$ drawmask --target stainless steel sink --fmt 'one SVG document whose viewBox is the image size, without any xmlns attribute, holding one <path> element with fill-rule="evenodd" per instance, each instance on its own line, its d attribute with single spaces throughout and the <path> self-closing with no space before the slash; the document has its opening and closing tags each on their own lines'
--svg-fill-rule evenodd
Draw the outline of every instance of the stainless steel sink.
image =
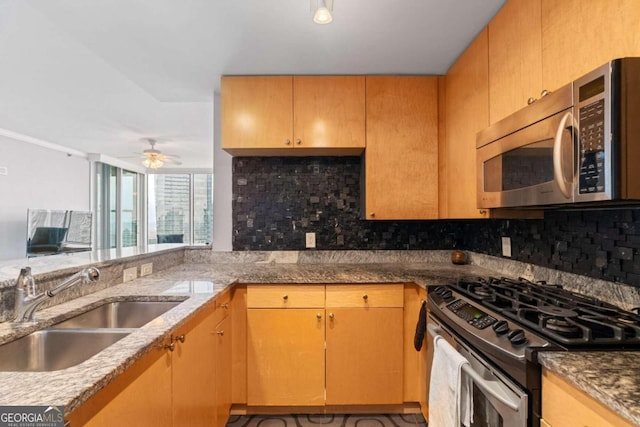
<svg viewBox="0 0 640 427">
<path fill-rule="evenodd" d="M 79 315 L 51 326 L 51 328 L 59 329 L 78 328 L 135 328 L 140 327 L 174 307 L 182 302 L 150 301 L 122 301 L 104 304 Z"/>
<path fill-rule="evenodd" d="M 101 330 L 57 330 L 45 329 L 0 346 L 0 371 L 53 371 L 70 367 L 81 363 L 129 334 L 130 330 L 113 331 Z"/>
</svg>

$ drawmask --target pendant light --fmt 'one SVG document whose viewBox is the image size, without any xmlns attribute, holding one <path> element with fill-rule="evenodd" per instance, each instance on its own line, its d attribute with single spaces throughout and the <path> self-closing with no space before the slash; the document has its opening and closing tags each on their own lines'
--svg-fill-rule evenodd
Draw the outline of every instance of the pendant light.
<svg viewBox="0 0 640 427">
<path fill-rule="evenodd" d="M 315 12 L 313 18 L 314 23 L 322 25 L 332 23 L 333 19 L 331 12 L 333 8 L 333 0 L 315 0 Z M 312 4 L 314 0 L 311 0 Z"/>
</svg>

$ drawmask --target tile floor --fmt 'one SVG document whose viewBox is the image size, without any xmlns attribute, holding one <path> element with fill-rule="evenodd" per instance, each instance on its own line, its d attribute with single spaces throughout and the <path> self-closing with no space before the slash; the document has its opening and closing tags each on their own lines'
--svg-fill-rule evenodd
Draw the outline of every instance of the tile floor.
<svg viewBox="0 0 640 427">
<path fill-rule="evenodd" d="M 427 423 L 421 414 L 325 414 L 303 415 L 298 414 L 294 415 L 261 415 L 231 416 L 226 427 L 427 427 Z"/>
</svg>

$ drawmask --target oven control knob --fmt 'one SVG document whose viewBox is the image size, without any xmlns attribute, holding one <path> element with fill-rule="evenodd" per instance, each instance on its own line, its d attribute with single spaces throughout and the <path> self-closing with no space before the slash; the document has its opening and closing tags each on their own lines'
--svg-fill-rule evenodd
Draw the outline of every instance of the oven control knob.
<svg viewBox="0 0 640 427">
<path fill-rule="evenodd" d="M 447 289 L 443 288 L 445 287 L 439 286 L 434 289 L 435 294 L 440 295 Z"/>
<path fill-rule="evenodd" d="M 504 320 L 500 320 L 492 325 L 493 330 L 495 331 L 497 335 L 503 335 L 508 332 L 509 332 L 509 327 L 507 321 Z"/>
<path fill-rule="evenodd" d="M 511 343 L 516 346 L 525 344 L 527 341 L 527 339 L 523 330 L 519 329 L 515 329 L 508 334 L 508 338 Z"/>
</svg>

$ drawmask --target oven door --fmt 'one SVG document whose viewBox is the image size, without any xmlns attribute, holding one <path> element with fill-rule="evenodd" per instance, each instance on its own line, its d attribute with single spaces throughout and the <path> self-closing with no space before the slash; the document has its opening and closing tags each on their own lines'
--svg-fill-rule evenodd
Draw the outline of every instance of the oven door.
<svg viewBox="0 0 640 427">
<path fill-rule="evenodd" d="M 569 108 L 482 146 L 477 149 L 478 192 L 478 208 L 489 208 L 535 206 L 572 203 L 574 195 L 574 171 L 577 124 L 573 114 L 573 109 Z"/>
<path fill-rule="evenodd" d="M 486 362 L 473 350 L 459 339 L 447 328 L 430 315 L 428 319 L 428 331 L 434 338 L 438 335 L 442 337 L 463 356 L 469 361 L 469 365 L 463 367 L 463 375 L 468 375 L 472 381 L 473 399 L 473 408 L 472 427 L 526 427 L 534 424 L 528 424 L 528 395 L 522 388 Z"/>
</svg>

